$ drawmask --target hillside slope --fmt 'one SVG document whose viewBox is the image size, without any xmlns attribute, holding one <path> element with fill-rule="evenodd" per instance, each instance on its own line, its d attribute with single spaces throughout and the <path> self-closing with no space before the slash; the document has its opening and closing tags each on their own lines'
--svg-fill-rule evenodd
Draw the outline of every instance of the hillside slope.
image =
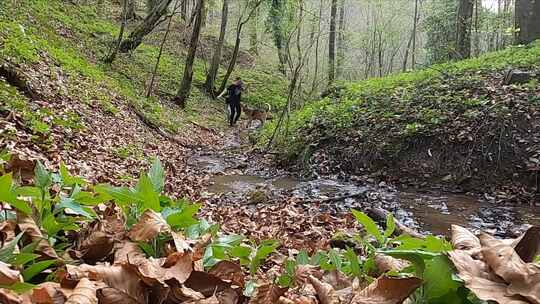
<svg viewBox="0 0 540 304">
<path fill-rule="evenodd" d="M 167 100 L 174 94 L 181 79 L 185 46 L 179 42 L 167 46 L 162 58 L 153 97 L 145 98 L 147 83 L 159 50 L 157 46 L 163 34 L 159 28 L 132 54 L 122 54 L 111 67 L 100 62 L 117 35 L 118 25 L 109 17 L 100 14 L 90 5 L 76 5 L 63 1 L 30 0 L 26 1 L 2 1 L 0 7 L 0 150 L 6 150 L 22 158 L 41 159 L 51 166 L 64 162 L 95 182 L 130 183 L 155 155 L 172 167 L 173 177 L 168 178 L 173 193 L 193 197 L 205 177 L 195 178 L 186 163 L 191 148 L 203 146 L 209 149 L 223 137 L 219 129 L 225 125 L 221 102 L 208 99 L 198 89 L 204 81 L 205 61 L 199 58 L 195 64 L 194 85 L 187 109 L 182 110 Z M 259 101 L 258 93 L 274 96 L 273 103 L 282 103 L 281 88 L 285 86 L 283 80 L 248 66 L 238 68 L 252 89 L 265 86 L 266 90 L 255 90 L 247 96 L 250 101 Z M 108 12 L 118 11 L 118 7 L 109 7 Z"/>
<path fill-rule="evenodd" d="M 435 66 L 424 70 L 346 84 L 332 96 L 311 104 L 303 110 L 293 113 L 289 126 L 291 137 L 280 138 L 277 147 L 281 147 L 287 162 L 294 161 L 299 167 L 326 173 L 344 172 L 349 174 L 364 175 L 411 185 L 443 184 L 469 191 L 499 191 L 498 196 L 507 199 L 518 193 L 529 202 L 538 201 L 538 175 L 540 166 L 540 91 L 538 72 L 540 68 L 540 42 L 527 47 L 515 47 L 466 61 Z M 512 67 L 532 72 L 531 79 L 521 84 L 505 85 L 504 73 Z M 265 135 L 270 133 L 272 126 L 268 126 Z"/>
</svg>

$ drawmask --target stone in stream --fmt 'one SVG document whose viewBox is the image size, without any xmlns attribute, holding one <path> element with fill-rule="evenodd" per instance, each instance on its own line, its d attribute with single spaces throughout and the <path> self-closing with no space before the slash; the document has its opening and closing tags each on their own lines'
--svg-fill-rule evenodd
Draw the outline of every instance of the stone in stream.
<svg viewBox="0 0 540 304">
<path fill-rule="evenodd" d="M 505 74 L 504 83 L 505 85 L 516 84 L 523 84 L 528 82 L 537 76 L 534 72 L 524 71 L 516 69 L 510 69 L 512 70 L 508 70 Z"/>
</svg>

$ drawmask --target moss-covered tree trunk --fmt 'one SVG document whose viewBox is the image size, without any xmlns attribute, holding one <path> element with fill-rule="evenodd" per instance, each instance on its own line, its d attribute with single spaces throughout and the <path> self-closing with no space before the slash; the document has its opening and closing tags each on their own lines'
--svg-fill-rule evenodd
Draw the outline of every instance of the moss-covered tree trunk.
<svg viewBox="0 0 540 304">
<path fill-rule="evenodd" d="M 202 24 L 202 20 L 204 16 L 204 0 L 198 0 L 197 5 L 195 9 L 196 13 L 195 22 L 194 20 L 193 30 L 190 41 L 190 44 L 184 68 L 183 78 L 179 89 L 176 95 L 173 100 L 177 104 L 184 109 L 186 105 L 186 101 L 188 98 L 190 93 L 193 75 L 193 68 L 194 62 L 199 40 Z"/>
<path fill-rule="evenodd" d="M 471 52 L 471 29 L 472 19 L 474 4 L 473 0 L 460 0 L 459 2 L 456 35 L 457 33 L 456 44 L 456 53 L 454 57 L 456 59 L 463 59 L 470 58 Z"/>
<path fill-rule="evenodd" d="M 283 24 L 285 21 L 285 12 L 283 0 L 272 0 L 271 7 L 269 14 L 270 21 L 274 43 L 276 47 L 279 61 L 279 71 L 285 75 L 286 73 L 287 58 L 285 54 L 285 39 L 284 35 Z"/>
<path fill-rule="evenodd" d="M 515 25 L 518 30 L 516 38 L 516 42 L 522 44 L 526 44 L 540 38 L 540 0 L 516 0 L 515 17 Z"/>
<path fill-rule="evenodd" d="M 221 56 L 222 50 L 224 44 L 228 18 L 229 4 L 229 0 L 223 0 L 221 19 L 220 33 L 219 37 L 218 42 L 214 51 L 209 70 L 206 76 L 205 88 L 208 94 L 215 97 L 215 82 L 219 68 L 221 60 Z"/>
<path fill-rule="evenodd" d="M 155 28 L 162 17 L 167 11 L 170 4 L 171 4 L 172 0 L 161 0 L 146 17 L 140 24 L 136 26 L 126 39 L 123 40 L 120 45 L 119 52 L 125 53 L 133 50 L 137 48 L 142 42 L 143 38 L 151 32 Z"/>
</svg>

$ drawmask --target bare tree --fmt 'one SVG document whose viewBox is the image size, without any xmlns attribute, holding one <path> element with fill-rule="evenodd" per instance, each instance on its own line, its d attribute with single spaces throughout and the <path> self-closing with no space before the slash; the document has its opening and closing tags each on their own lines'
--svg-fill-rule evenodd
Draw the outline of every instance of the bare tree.
<svg viewBox="0 0 540 304">
<path fill-rule="evenodd" d="M 331 0 L 331 6 L 330 25 L 329 36 L 328 59 L 328 81 L 329 85 L 332 85 L 335 79 L 335 72 L 336 56 L 335 52 L 336 48 L 336 26 L 337 4 L 337 0 Z"/>
<path fill-rule="evenodd" d="M 205 86 L 207 93 L 214 97 L 215 95 L 215 82 L 219 68 L 221 60 L 221 56 L 222 50 L 224 43 L 227 25 L 228 20 L 229 0 L 223 0 L 221 20 L 220 33 L 217 45 L 216 45 L 206 78 Z"/>
<path fill-rule="evenodd" d="M 343 73 L 343 64 L 345 57 L 345 18 L 345 0 L 340 0 L 339 7 L 339 20 L 338 24 L 337 45 L 337 56 L 336 73 L 336 77 L 338 78 L 342 77 Z"/>
<path fill-rule="evenodd" d="M 190 44 L 184 68 L 183 78 L 179 89 L 176 95 L 173 99 L 174 102 L 177 103 L 180 107 L 185 108 L 187 98 L 188 98 L 190 93 L 193 75 L 193 66 L 198 45 L 200 33 L 202 25 L 203 13 L 205 2 L 204 0 L 198 0 L 197 5 L 195 9 L 196 13 L 196 16 L 190 41 Z"/>
<path fill-rule="evenodd" d="M 516 0 L 515 26 L 518 30 L 516 37 L 516 42 L 522 44 L 526 44 L 540 38 L 540 1 L 536 0 Z"/>
<path fill-rule="evenodd" d="M 127 23 L 128 15 L 127 17 L 128 11 L 128 2 L 130 1 L 124 0 L 123 3 L 122 16 L 122 20 L 120 29 L 116 43 L 113 45 L 109 53 L 110 54 L 106 56 L 103 61 L 108 64 L 111 64 L 115 60 L 120 49 L 125 29 Z"/>
<path fill-rule="evenodd" d="M 241 15 L 238 21 L 236 29 L 236 34 L 235 45 L 233 51 L 226 73 L 223 78 L 221 84 L 219 91 L 222 92 L 225 88 L 227 84 L 228 80 L 230 76 L 234 70 L 236 63 L 240 47 L 242 30 L 245 25 L 254 15 L 259 6 L 263 3 L 264 0 L 257 0 L 252 6 L 246 5 L 249 12 L 246 17 L 245 10 Z"/>
</svg>

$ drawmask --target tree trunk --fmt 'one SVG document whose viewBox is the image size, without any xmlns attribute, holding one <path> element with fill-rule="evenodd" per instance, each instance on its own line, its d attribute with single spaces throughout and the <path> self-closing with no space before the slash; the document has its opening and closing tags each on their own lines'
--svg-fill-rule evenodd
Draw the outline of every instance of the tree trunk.
<svg viewBox="0 0 540 304">
<path fill-rule="evenodd" d="M 337 56 L 336 77 L 339 79 L 343 74 L 343 65 L 345 54 L 344 46 L 345 40 L 345 0 L 340 0 L 339 17 L 339 23 L 337 39 Z"/>
<path fill-rule="evenodd" d="M 137 48 L 142 42 L 143 38 L 151 32 L 157 25 L 161 18 L 168 10 L 168 8 L 172 0 L 161 0 L 147 16 L 141 24 L 137 25 L 127 38 L 121 42 L 120 48 L 120 52 L 125 53 L 133 50 Z"/>
<path fill-rule="evenodd" d="M 455 59 L 463 59 L 470 58 L 471 52 L 471 23 L 474 5 L 474 0 L 460 0 L 459 3 L 458 11 L 457 30 L 456 49 Z"/>
<path fill-rule="evenodd" d="M 183 78 L 179 89 L 176 95 L 173 100 L 176 104 L 177 103 L 180 107 L 185 108 L 187 98 L 189 97 L 192 82 L 193 74 L 193 66 L 198 45 L 200 33 L 202 25 L 203 14 L 204 6 L 205 5 L 204 0 L 198 0 L 196 8 L 196 17 L 190 42 L 190 45 L 186 59 L 184 70 Z"/>
<path fill-rule="evenodd" d="M 412 67 L 413 71 L 415 69 L 416 61 L 416 42 L 417 30 L 419 18 L 419 0 L 415 0 L 414 18 L 413 25 L 412 47 L 411 69 Z"/>
<path fill-rule="evenodd" d="M 516 0 L 515 26 L 518 30 L 516 37 L 516 42 L 520 44 L 527 44 L 537 39 L 540 39 L 540 0 Z"/>
<path fill-rule="evenodd" d="M 111 49 L 109 54 L 104 60 L 105 63 L 110 64 L 115 60 L 120 49 L 125 29 L 127 23 L 128 3 L 127 1 L 123 1 L 122 18 L 121 28 L 120 29 L 117 40 L 115 44 Z"/>
<path fill-rule="evenodd" d="M 259 45 L 258 38 L 258 31 L 259 21 L 258 23 L 259 15 L 259 10 L 258 8 L 255 12 L 254 18 L 250 21 L 248 25 L 249 27 L 249 38 L 250 52 L 256 55 L 258 55 L 258 43 Z"/>
<path fill-rule="evenodd" d="M 322 10 L 323 4 L 323 0 L 320 0 L 319 7 L 319 13 L 317 23 L 317 35 L 315 43 L 315 56 L 314 73 L 312 86 L 310 95 L 312 96 L 316 89 L 318 84 L 319 64 L 319 47 L 321 32 Z"/>
<path fill-rule="evenodd" d="M 337 4 L 337 0 L 331 0 L 331 8 L 330 23 L 329 40 L 328 61 L 329 59 L 328 68 L 328 82 L 329 86 L 332 85 L 335 79 L 335 72 L 336 56 L 335 52 L 336 48 L 336 26 Z"/>
<path fill-rule="evenodd" d="M 229 7 L 228 0 L 223 0 L 220 33 L 218 43 L 213 54 L 209 70 L 206 77 L 205 87 L 208 94 L 210 94 L 213 98 L 215 95 L 215 90 L 214 86 L 221 60 L 221 55 L 225 37 L 228 19 L 228 13 Z"/>
<path fill-rule="evenodd" d="M 282 25 L 283 22 L 284 8 L 283 0 L 272 0 L 269 16 L 271 24 L 274 43 L 276 47 L 279 61 L 279 71 L 284 75 L 286 75 L 287 58 L 285 54 L 285 50 L 286 48 L 284 35 Z"/>
<path fill-rule="evenodd" d="M 251 9 L 248 15 L 244 20 L 243 15 L 241 15 L 237 25 L 236 32 L 236 36 L 234 50 L 225 75 L 222 80 L 219 92 L 223 92 L 227 84 L 228 80 L 230 76 L 234 70 L 236 63 L 240 47 L 241 39 L 241 35 L 243 27 L 253 16 L 256 10 L 257 10 L 264 0 L 258 0 L 255 4 Z"/>
<path fill-rule="evenodd" d="M 180 16 L 181 14 L 181 18 L 185 23 L 187 20 L 187 8 L 188 0 L 181 0 L 181 11 Z"/>
<path fill-rule="evenodd" d="M 122 1 L 127 1 L 127 12 L 126 14 L 127 20 L 133 20 L 137 19 L 136 10 L 135 4 L 136 0 L 124 0 Z"/>
</svg>

